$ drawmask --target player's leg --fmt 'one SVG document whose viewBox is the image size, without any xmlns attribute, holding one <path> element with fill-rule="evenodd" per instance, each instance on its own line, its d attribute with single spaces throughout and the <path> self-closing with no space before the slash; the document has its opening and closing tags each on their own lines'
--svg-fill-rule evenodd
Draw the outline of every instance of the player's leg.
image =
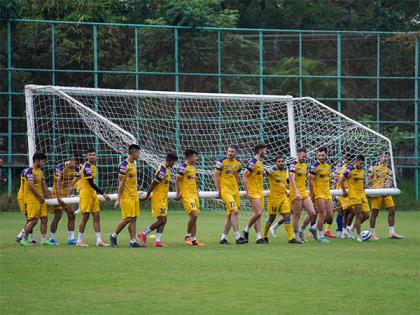
<svg viewBox="0 0 420 315">
<path fill-rule="evenodd" d="M 264 226 L 263 234 L 263 238 L 267 243 L 269 242 L 268 235 L 271 226 L 275 221 L 276 217 L 276 213 L 271 213 L 273 214 L 269 214 L 269 217 Z M 276 209 L 275 211 L 277 211 Z"/>
<path fill-rule="evenodd" d="M 376 221 L 379 213 L 379 209 L 372 208 L 372 212 L 370 218 L 370 228 L 372 235 L 372 240 L 379 240 L 379 239 L 376 233 Z"/>
<path fill-rule="evenodd" d="M 197 210 L 193 210 L 195 211 L 191 211 L 190 215 L 191 227 L 191 237 L 192 245 L 196 246 L 200 246 L 204 245 L 204 244 L 198 241 L 197 238 L 197 223 L 199 211 Z"/>
<path fill-rule="evenodd" d="M 244 234 L 243 238 L 247 240 L 248 240 L 249 232 L 251 227 L 254 226 L 256 233 L 256 239 L 259 244 L 264 244 L 265 242 L 262 238 L 260 231 L 260 226 L 259 221 L 261 217 L 263 211 L 262 202 L 261 198 L 250 198 L 253 211 L 253 214 L 250 219 L 246 227 L 245 226 Z"/>
<path fill-rule="evenodd" d="M 355 229 L 357 234 L 357 240 L 360 241 L 361 241 L 360 235 L 361 233 L 361 225 L 363 217 L 362 210 L 362 205 L 361 203 L 359 204 L 354 204 L 353 207 L 355 221 L 354 226 Z"/>
<path fill-rule="evenodd" d="M 82 212 L 82 218 L 79 224 L 79 228 L 78 237 L 77 241 L 76 246 L 81 247 L 83 247 L 90 246 L 86 244 L 84 240 L 84 232 L 88 221 L 90 216 L 90 212 Z"/>
<path fill-rule="evenodd" d="M 305 229 L 310 223 L 316 214 L 312 201 L 310 197 L 306 197 L 308 198 L 303 199 L 302 204 L 303 208 L 307 211 L 307 215 L 304 220 L 299 231 L 299 237 L 304 241 L 305 241 L 305 237 L 304 235 Z M 316 240 L 316 230 L 313 230 L 311 226 L 310 231 Z"/>
<path fill-rule="evenodd" d="M 320 198 L 315 200 L 317 212 L 318 212 L 318 218 L 316 226 L 317 226 L 317 234 L 315 239 L 318 240 L 323 243 L 329 243 L 329 239 L 328 241 L 324 236 L 323 231 L 324 224 L 327 217 L 326 200 L 324 199 L 320 199 Z"/>
<path fill-rule="evenodd" d="M 101 235 L 100 216 L 100 212 L 98 207 L 98 210 L 93 212 L 92 214 L 93 220 L 93 225 L 96 235 L 96 246 L 103 247 L 109 246 L 109 244 L 105 243 L 102 239 Z"/>
<path fill-rule="evenodd" d="M 223 232 L 219 243 L 225 245 L 229 244 L 228 239 L 227 241 L 228 234 L 230 230 L 231 226 L 231 215 L 232 211 L 227 211 L 227 213 L 225 219 L 223 228 Z"/>
<path fill-rule="evenodd" d="M 300 238 L 299 233 L 299 221 L 301 216 L 302 208 L 302 200 L 298 199 L 296 199 L 292 201 L 293 217 L 293 227 L 296 240 Z"/>
<path fill-rule="evenodd" d="M 279 220 L 270 227 L 270 231 L 273 237 L 277 237 L 277 230 L 285 221 L 284 217 L 281 217 Z M 293 231 L 293 228 L 292 229 Z"/>
<path fill-rule="evenodd" d="M 45 203 L 44 203 L 40 205 L 39 211 L 39 215 L 41 223 L 40 225 L 41 239 L 41 245 L 50 246 L 54 246 L 58 244 L 55 242 L 51 242 L 47 240 L 48 220 L 48 212 L 47 207 Z"/>
<path fill-rule="evenodd" d="M 129 218 L 128 229 L 130 237 L 130 247 L 133 248 L 137 248 L 144 247 L 144 244 L 143 246 L 136 242 L 136 230 L 137 216 L 134 216 Z"/>
<path fill-rule="evenodd" d="M 30 233 L 38 222 L 38 218 L 29 218 L 27 224 L 25 225 L 23 237 L 21 241 L 20 242 L 21 245 L 27 246 L 31 246 L 30 242 L 28 241 L 28 237 Z"/>
<path fill-rule="evenodd" d="M 337 225 L 338 238 L 341 239 L 343 236 L 343 223 L 344 211 L 341 205 L 340 205 L 337 211 L 336 223 Z"/>
<path fill-rule="evenodd" d="M 53 208 L 54 214 L 52 222 L 51 220 L 50 231 L 50 242 L 55 243 L 57 243 L 55 239 L 55 235 L 58 225 L 59 222 L 62 216 L 63 209 L 59 206 Z"/>
<path fill-rule="evenodd" d="M 162 234 L 164 230 L 164 228 L 167 222 L 167 215 L 163 216 L 164 215 L 156 217 L 158 222 L 159 222 L 159 226 L 156 229 L 156 240 L 153 244 L 153 247 L 166 247 L 167 245 L 162 242 L 161 243 Z"/>
<path fill-rule="evenodd" d="M 333 223 L 334 211 L 334 204 L 332 200 L 333 199 L 327 199 L 326 202 L 326 216 L 325 220 L 326 224 L 326 232 L 324 232 L 324 236 L 331 238 L 335 238 L 335 235 L 331 232 L 331 228 Z"/>
<path fill-rule="evenodd" d="M 239 230 L 238 217 L 239 213 L 239 209 L 237 208 L 235 209 L 233 209 L 231 213 L 231 225 L 234 232 L 234 236 L 235 238 L 236 244 L 241 245 L 247 243 L 247 239 L 246 241 L 241 235 Z M 238 200 L 239 198 L 239 193 L 238 195 Z"/>
<path fill-rule="evenodd" d="M 392 239 L 403 239 L 403 236 L 402 236 L 395 232 L 395 205 L 392 196 L 388 196 L 384 198 L 384 206 L 388 212 L 388 217 L 389 233 L 389 237 Z"/>
<path fill-rule="evenodd" d="M 67 215 L 68 223 L 67 221 L 68 239 L 67 244 L 70 245 L 74 245 L 76 244 L 75 235 L 75 217 L 76 219 L 75 213 L 75 209 L 74 205 L 69 205 L 65 207 L 64 206 L 64 211 L 66 211 Z"/>
<path fill-rule="evenodd" d="M 131 218 L 122 218 L 122 219 L 117 225 L 113 233 L 111 234 L 110 239 L 110 243 L 113 248 L 119 247 L 118 246 L 118 244 L 117 239 L 119 234 L 129 223 Z"/>
</svg>

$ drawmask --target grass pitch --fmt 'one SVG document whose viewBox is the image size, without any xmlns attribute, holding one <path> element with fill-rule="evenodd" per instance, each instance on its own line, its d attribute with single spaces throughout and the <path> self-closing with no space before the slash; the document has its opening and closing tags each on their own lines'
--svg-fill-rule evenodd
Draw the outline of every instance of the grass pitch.
<svg viewBox="0 0 420 315">
<path fill-rule="evenodd" d="M 57 239 L 62 245 L 57 248 L 38 247 L 22 248 L 13 240 L 23 224 L 23 216 L 17 213 L 0 213 L 1 286 L 1 314 L 234 314 L 420 314 L 420 211 L 397 212 L 397 230 L 407 238 L 400 241 L 387 239 L 386 211 L 381 212 L 377 223 L 380 241 L 362 243 L 346 240 L 333 240 L 331 244 L 320 244 L 313 241 L 303 245 L 287 244 L 283 227 L 278 230 L 279 238 L 271 238 L 271 245 L 257 245 L 253 242 L 244 246 L 218 244 L 224 218 L 221 214 L 202 211 L 198 221 L 198 237 L 208 246 L 197 248 L 186 247 L 183 242 L 187 219 L 182 211 L 174 211 L 169 214 L 168 224 L 163 239 L 170 247 L 137 249 L 128 248 L 128 231 L 123 231 L 119 238 L 120 248 L 78 248 L 65 245 L 66 235 L 66 216 L 60 222 Z M 105 241 L 109 242 L 109 236 L 120 217 L 119 211 L 102 211 L 102 233 Z M 148 212 L 143 211 L 138 223 L 138 230 L 143 229 L 154 220 Z M 91 220 L 85 232 L 87 243 L 94 244 L 94 235 Z M 244 226 L 246 219 L 240 218 L 240 227 Z M 37 225 L 35 235 L 39 240 L 39 229 Z M 251 240 L 256 235 L 252 231 Z"/>
</svg>

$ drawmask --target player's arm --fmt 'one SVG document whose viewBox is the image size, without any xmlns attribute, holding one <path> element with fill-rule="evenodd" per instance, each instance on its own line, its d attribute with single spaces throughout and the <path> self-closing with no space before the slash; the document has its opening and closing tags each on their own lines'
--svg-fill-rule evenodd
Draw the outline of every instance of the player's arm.
<svg viewBox="0 0 420 315">
<path fill-rule="evenodd" d="M 373 166 L 370 166 L 368 170 L 368 186 L 371 187 L 373 183 L 374 173 Z"/>
<path fill-rule="evenodd" d="M 244 187 L 247 199 L 248 198 L 251 196 L 249 196 L 248 179 L 251 174 L 251 172 L 247 169 L 246 169 L 243 175 L 243 179 Z"/>
<path fill-rule="evenodd" d="M 110 200 L 110 199 L 108 195 L 94 183 L 92 176 L 91 178 L 87 178 L 87 180 L 90 186 L 99 194 L 103 195 L 103 196 L 107 202 L 108 201 Z"/>
<path fill-rule="evenodd" d="M 215 168 L 214 177 L 214 181 L 218 194 L 217 198 L 220 198 L 221 196 L 220 179 L 220 171 L 216 169 Z"/>
<path fill-rule="evenodd" d="M 181 185 L 182 175 L 178 174 L 177 173 L 176 180 L 176 198 L 174 199 L 179 200 L 182 198 L 181 193 L 180 187 Z"/>
<path fill-rule="evenodd" d="M 161 166 L 156 173 L 154 177 L 154 180 L 148 189 L 145 197 L 140 200 L 144 200 L 149 199 L 151 194 L 157 185 L 163 180 L 164 180 L 166 174 L 166 170 L 162 170 Z"/>
<path fill-rule="evenodd" d="M 300 200 L 301 198 L 300 194 L 297 188 L 295 177 L 295 173 L 294 171 L 290 171 L 289 174 L 290 185 L 293 189 L 295 193 L 296 197 L 296 199 Z"/>
<path fill-rule="evenodd" d="M 114 208 L 118 208 L 119 206 L 122 195 L 124 189 L 124 185 L 126 180 L 126 176 L 124 175 L 119 174 L 118 179 L 118 195 L 116 200 L 114 204 Z"/>
<path fill-rule="evenodd" d="M 310 171 L 308 177 L 309 189 L 311 198 L 314 202 L 314 181 L 316 173 L 316 165 L 312 164 L 310 168 Z"/>
<path fill-rule="evenodd" d="M 155 180 L 154 180 L 151 185 L 150 185 L 148 189 L 145 197 L 140 199 L 141 201 L 149 199 L 151 194 L 159 182 Z"/>
<path fill-rule="evenodd" d="M 39 193 L 37 189 L 36 189 L 32 180 L 28 180 L 28 185 L 29 191 L 33 193 L 40 202 L 40 203 L 44 203 L 45 201 L 44 197 Z"/>
<path fill-rule="evenodd" d="M 348 173 L 349 173 L 346 169 L 346 172 L 341 176 L 339 180 L 339 184 L 343 192 L 343 197 L 347 197 L 348 194 L 345 188 L 344 183 L 347 179 L 348 177 Z"/>
</svg>

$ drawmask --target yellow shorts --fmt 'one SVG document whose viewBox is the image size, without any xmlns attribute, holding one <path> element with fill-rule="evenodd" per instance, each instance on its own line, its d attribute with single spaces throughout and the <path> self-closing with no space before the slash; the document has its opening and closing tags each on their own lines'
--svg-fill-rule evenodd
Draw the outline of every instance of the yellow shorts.
<svg viewBox="0 0 420 315">
<path fill-rule="evenodd" d="M 289 199 L 286 197 L 282 198 L 268 198 L 268 214 L 271 215 L 275 215 L 279 214 L 288 213 L 291 211 L 291 207 Z"/>
<path fill-rule="evenodd" d="M 349 203 L 349 199 L 346 197 L 344 197 L 340 196 L 339 199 L 340 204 L 343 210 L 347 210 L 352 206 Z"/>
<path fill-rule="evenodd" d="M 314 194 L 314 198 L 315 200 L 320 199 L 324 199 L 326 202 L 331 201 L 332 201 L 332 197 L 331 193 L 327 194 L 329 193 L 316 193 Z"/>
<path fill-rule="evenodd" d="M 264 196 L 263 192 L 259 193 L 255 193 L 249 194 L 251 199 L 260 199 L 261 201 L 261 208 L 264 209 L 264 204 L 265 206 L 264 200 Z"/>
<path fill-rule="evenodd" d="M 378 197 L 374 197 L 370 199 L 371 208 L 374 209 L 380 210 L 382 206 L 385 208 L 390 208 L 395 206 L 392 196 L 380 196 Z"/>
<path fill-rule="evenodd" d="M 136 217 L 140 215 L 140 205 L 139 198 L 137 197 L 129 197 L 127 198 L 121 198 L 120 203 L 121 214 L 123 219 L 132 217 Z"/>
<path fill-rule="evenodd" d="M 97 196 L 87 193 L 89 194 L 85 194 L 84 195 L 83 190 L 80 195 L 80 205 L 79 203 L 81 213 L 95 213 L 100 211 L 99 200 Z"/>
<path fill-rule="evenodd" d="M 360 204 L 362 205 L 362 211 L 365 212 L 370 212 L 370 209 L 369 204 L 367 200 L 366 196 L 360 196 L 362 197 L 354 198 L 349 198 L 349 204 L 350 206 L 354 206 Z"/>
<path fill-rule="evenodd" d="M 239 192 L 235 193 L 237 194 L 232 194 L 224 192 L 222 192 L 221 195 L 221 199 L 224 201 L 226 208 L 227 215 L 230 215 L 233 210 L 235 209 L 239 210 L 240 205 L 240 201 Z"/>
<path fill-rule="evenodd" d="M 292 190 L 290 190 L 290 193 L 289 198 L 292 203 L 293 203 L 296 198 L 296 196 Z M 303 200 L 309 197 L 309 193 L 305 190 L 305 192 L 304 193 L 300 192 L 301 199 Z"/>
<path fill-rule="evenodd" d="M 189 215 L 192 211 L 196 211 L 198 212 L 200 211 L 199 206 L 199 201 L 198 197 L 193 198 L 189 197 L 191 198 L 182 198 L 184 210 Z"/>
<path fill-rule="evenodd" d="M 35 219 L 33 218 L 47 217 L 48 215 L 47 207 L 46 203 L 41 204 L 39 203 L 25 203 L 26 215 L 28 220 Z"/>
<path fill-rule="evenodd" d="M 155 217 L 163 216 L 167 216 L 168 210 L 168 199 L 155 198 L 154 199 L 152 194 L 151 203 L 152 215 Z"/>
<path fill-rule="evenodd" d="M 17 200 L 19 208 L 22 214 L 26 214 L 25 206 L 24 201 L 24 199 L 22 198 L 18 198 Z"/>
</svg>

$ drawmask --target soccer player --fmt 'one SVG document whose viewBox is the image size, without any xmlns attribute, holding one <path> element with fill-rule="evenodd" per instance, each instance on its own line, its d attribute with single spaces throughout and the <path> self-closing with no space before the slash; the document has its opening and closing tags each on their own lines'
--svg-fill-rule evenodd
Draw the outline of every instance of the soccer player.
<svg viewBox="0 0 420 315">
<path fill-rule="evenodd" d="M 238 226 L 238 216 L 240 204 L 239 189 L 239 174 L 241 170 L 242 164 L 236 157 L 238 150 L 238 146 L 234 145 L 230 145 L 227 152 L 227 156 L 220 158 L 216 163 L 215 167 L 214 180 L 216 188 L 218 192 L 218 198 L 220 198 L 224 201 L 226 209 L 226 217 L 224 225 L 224 230 L 221 237 L 220 244 L 229 244 L 227 237 L 232 226 L 237 245 L 246 243 L 246 240 L 241 237 Z"/>
<path fill-rule="evenodd" d="M 23 237 L 19 244 L 26 246 L 31 246 L 32 244 L 28 242 L 28 237 L 37 223 L 40 217 L 41 223 L 40 229 L 41 231 L 41 244 L 48 246 L 56 246 L 46 239 L 48 218 L 47 206 L 44 198 L 49 196 L 48 188 L 45 182 L 45 178 L 42 169 L 46 159 L 46 154 L 37 152 L 33 156 L 33 166 L 28 168 L 25 174 L 26 179 L 24 189 L 24 205 L 28 222 L 25 227 Z"/>
<path fill-rule="evenodd" d="M 52 192 L 52 196 L 56 197 L 60 205 L 52 207 L 54 217 L 51 223 L 50 232 L 51 230 L 50 242 L 58 244 L 55 239 L 55 235 L 58 224 L 62 216 L 63 210 L 67 212 L 68 222 L 67 226 L 68 230 L 68 245 L 76 245 L 76 241 L 74 237 L 75 222 L 74 205 L 64 203 L 61 198 L 69 197 L 73 192 L 76 181 L 80 179 L 80 168 L 78 164 L 78 159 L 75 157 L 71 157 L 68 161 L 58 164 L 55 169 L 54 174 L 54 178 Z"/>
<path fill-rule="evenodd" d="M 140 246 L 136 240 L 136 222 L 140 212 L 140 205 L 137 187 L 137 170 L 135 162 L 139 159 L 140 153 L 140 147 L 134 143 L 128 146 L 128 157 L 119 164 L 118 185 L 118 195 L 114 205 L 115 208 L 121 207 L 122 220 L 117 225 L 115 230 L 110 237 L 111 246 L 115 248 L 118 247 L 117 240 L 118 235 L 128 224 L 128 229 L 130 236 L 130 240 L 129 247 L 134 248 L 144 247 L 146 245 Z"/>
<path fill-rule="evenodd" d="M 315 201 L 318 214 L 318 219 L 316 225 L 318 231 L 316 239 L 320 242 L 325 243 L 331 242 L 324 236 L 323 230 L 324 224 L 327 220 L 332 220 L 334 207 L 330 187 L 330 179 L 332 171 L 332 165 L 327 160 L 327 149 L 323 147 L 317 149 L 317 155 L 318 161 L 311 164 L 310 173 L 308 176 L 309 188 L 311 199 Z"/>
<path fill-rule="evenodd" d="M 165 163 L 159 165 L 156 170 L 154 177 L 154 180 L 148 189 L 146 196 L 141 200 L 145 200 L 151 198 L 151 204 L 152 214 L 157 220 L 138 235 L 144 244 L 146 244 L 148 234 L 155 230 L 157 231 L 156 235 L 156 239 L 153 243 L 153 247 L 166 247 L 167 245 L 160 241 L 167 221 L 168 207 L 168 195 L 171 176 L 170 170 L 172 169 L 178 159 L 177 155 L 174 153 L 168 153 L 166 157 Z"/>
<path fill-rule="evenodd" d="M 198 158 L 198 153 L 193 149 L 187 149 L 185 152 L 185 161 L 178 169 L 176 180 L 176 200 L 182 199 L 183 206 L 185 211 L 189 217 L 185 239 L 185 243 L 190 246 L 203 246 L 204 244 L 198 241 L 196 236 L 197 224 L 197 219 L 200 211 L 199 206 L 199 200 L 196 180 L 196 167 L 195 165 Z"/>
<path fill-rule="evenodd" d="M 365 185 L 364 176 L 365 172 L 363 168 L 365 159 L 363 155 L 358 155 L 353 166 L 349 166 L 340 179 L 339 183 L 343 192 L 343 196 L 349 198 L 349 203 L 352 207 L 355 214 L 355 228 L 358 236 L 357 239 L 358 241 L 362 241 L 360 236 L 361 232 L 361 224 L 369 218 L 369 213 L 370 209 L 365 193 Z M 347 181 L 348 185 L 348 191 L 345 187 L 344 182 Z"/>
<path fill-rule="evenodd" d="M 291 224 L 291 207 L 289 199 L 287 195 L 287 190 L 288 172 L 285 166 L 285 162 L 284 157 L 280 156 L 276 158 L 276 165 L 269 168 L 266 172 L 266 174 L 269 178 L 269 182 L 270 192 L 268 200 L 268 211 L 269 217 L 265 225 L 263 235 L 264 239 L 268 244 L 268 233 L 271 226 L 275 219 L 277 214 L 281 214 L 283 216 L 285 229 L 289 243 L 301 243 L 294 238 L 293 228 Z"/>
<path fill-rule="evenodd" d="M 303 242 L 307 242 L 304 233 L 306 227 L 316 215 L 314 207 L 306 188 L 306 180 L 308 165 L 306 162 L 307 153 L 305 148 L 299 148 L 297 151 L 297 159 L 291 163 L 289 170 L 290 188 L 290 192 L 289 196 L 292 203 L 293 215 L 293 225 L 295 236 L 295 238 Z M 299 228 L 299 223 L 302 207 L 307 211 L 308 215 L 306 216 L 300 229 Z M 310 231 L 316 240 L 316 230 L 311 227 Z"/>
<path fill-rule="evenodd" d="M 255 157 L 250 159 L 250 160 L 246 166 L 246 169 L 243 175 L 243 180 L 247 198 L 249 198 L 253 210 L 253 214 L 250 219 L 244 230 L 243 237 L 248 244 L 249 232 L 252 226 L 254 226 L 256 233 L 256 244 L 268 244 L 262 237 L 260 231 L 260 219 L 264 209 L 263 181 L 264 173 L 264 166 L 261 160 L 267 153 L 267 149 L 265 144 L 257 144 L 254 148 Z"/>
<path fill-rule="evenodd" d="M 109 196 L 101 189 L 96 185 L 97 169 L 96 161 L 97 157 L 94 148 L 87 151 L 86 161 L 83 165 L 81 171 L 81 175 L 80 206 L 80 210 L 83 216 L 79 226 L 79 231 L 76 246 L 81 247 L 90 246 L 84 242 L 84 233 L 87 222 L 89 219 L 90 214 L 92 214 L 93 220 L 93 226 L 96 233 L 96 246 L 108 246 L 110 245 L 102 241 L 100 223 L 100 207 L 97 193 L 102 194 L 106 201 L 110 200 Z"/>
<path fill-rule="evenodd" d="M 19 208 L 21 212 L 21 213 L 25 215 L 25 224 L 23 228 L 19 234 L 17 235 L 16 240 L 19 244 L 22 239 L 24 235 L 25 227 L 28 222 L 27 217 L 27 215 L 24 202 L 24 198 L 25 194 L 24 191 L 26 183 L 26 173 L 28 168 L 26 168 L 22 170 L 20 177 L 20 185 L 19 190 L 17 196 L 17 200 Z M 30 244 L 35 245 L 38 243 L 33 239 L 33 235 L 31 230 L 28 236 L 28 240 Z"/>
<path fill-rule="evenodd" d="M 401 239 L 404 237 L 395 232 L 395 207 L 394 202 L 392 196 L 388 195 L 389 196 L 380 196 L 371 198 L 371 203 L 372 213 L 370 219 L 370 226 L 372 234 L 372 239 L 377 240 L 379 239 L 375 231 L 376 219 L 382 206 L 388 211 L 389 238 L 394 239 Z M 392 171 L 389 165 L 389 153 L 384 153 L 381 157 L 378 164 L 375 163 L 370 166 L 368 174 L 368 179 L 372 184 L 372 188 L 389 188 L 391 183 Z"/>
<path fill-rule="evenodd" d="M 339 196 L 338 199 L 340 205 L 338 211 L 337 220 L 338 238 L 355 238 L 351 232 L 351 224 L 353 216 L 353 213 L 347 197 Z M 341 189 L 339 181 L 342 176 L 347 169 L 347 163 L 343 158 L 343 162 L 338 164 L 335 171 L 335 180 L 336 186 L 335 184 L 336 189 Z M 348 188 L 347 182 L 343 182 L 346 189 Z"/>
</svg>

